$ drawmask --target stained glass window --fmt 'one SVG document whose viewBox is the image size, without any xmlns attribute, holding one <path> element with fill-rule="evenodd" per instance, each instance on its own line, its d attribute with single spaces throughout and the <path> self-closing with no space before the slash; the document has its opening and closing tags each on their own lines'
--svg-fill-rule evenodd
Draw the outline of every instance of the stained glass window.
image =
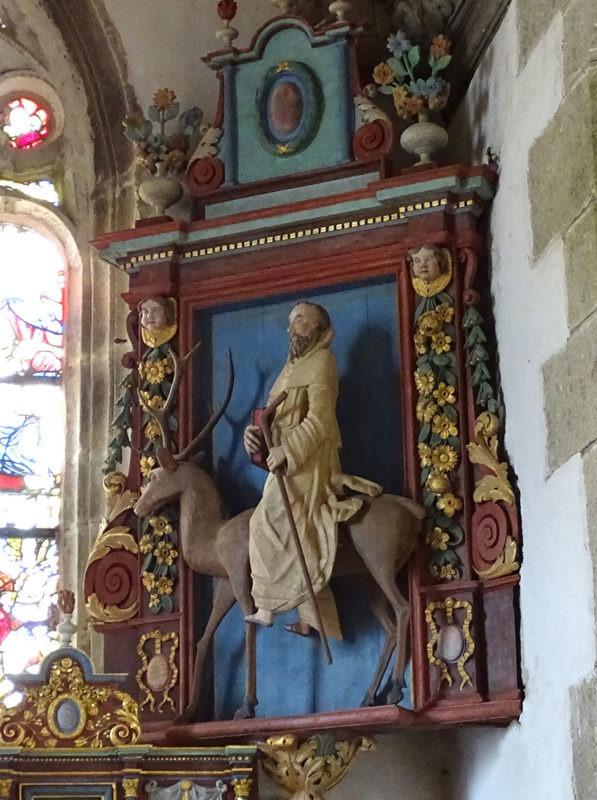
<svg viewBox="0 0 597 800">
<path fill-rule="evenodd" d="M 41 659 L 54 645 L 48 634 L 48 611 L 56 591 L 57 569 L 56 532 L 59 524 L 61 475 L 63 466 L 64 429 L 61 381 L 63 348 L 65 262 L 62 253 L 52 240 L 35 230 L 21 225 L 0 222 L 0 389 L 2 396 L 0 407 L 0 703 L 10 704 L 15 698 L 6 674 L 35 669 Z"/>
<path fill-rule="evenodd" d="M 41 144 L 49 136 L 49 129 L 50 113 L 49 109 L 37 101 L 27 97 L 22 96 L 5 102 L 0 112 L 0 123 L 12 146 L 18 149 L 31 149 Z"/>
<path fill-rule="evenodd" d="M 0 187 L 6 187 L 10 189 L 16 189 L 34 199 L 41 200 L 50 203 L 55 206 L 60 206 L 60 197 L 53 182 L 48 179 L 44 179 L 26 182 L 19 182 L 6 179 L 0 179 Z"/>
</svg>

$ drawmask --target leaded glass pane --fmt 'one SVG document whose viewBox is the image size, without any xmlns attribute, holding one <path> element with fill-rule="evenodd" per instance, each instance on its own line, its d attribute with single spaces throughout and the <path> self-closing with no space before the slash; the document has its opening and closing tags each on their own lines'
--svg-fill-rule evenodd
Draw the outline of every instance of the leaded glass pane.
<svg viewBox="0 0 597 800">
<path fill-rule="evenodd" d="M 18 149 L 31 149 L 39 145 L 48 137 L 49 131 L 48 125 L 50 117 L 50 111 L 37 101 L 27 97 L 19 97 L 5 103 L 0 113 L 0 118 L 3 131 L 8 137 L 11 145 Z"/>
<path fill-rule="evenodd" d="M 58 645 L 48 636 L 47 623 L 51 604 L 55 599 L 58 568 L 58 560 L 55 540 L 32 537 L 0 538 L 0 703 L 11 704 L 14 700 L 11 683 L 6 678 L 6 674 L 17 674 L 25 671 L 36 672 L 43 657 Z"/>
<path fill-rule="evenodd" d="M 64 436 L 62 424 L 62 392 L 59 386 L 35 383 L 23 385 L 8 384 L 2 386 L 3 399 L 0 414 L 0 502 L 0 529 L 11 527 L 26 530 L 36 527 L 45 529 L 57 527 L 59 510 L 59 489 L 63 458 Z"/>
<path fill-rule="evenodd" d="M 2 255 L 2 279 L 0 283 L 0 378 L 12 376 L 42 376 L 52 378 L 59 378 L 63 352 L 64 260 L 58 249 L 50 240 L 34 230 L 11 224 L 0 224 L 0 243 Z"/>
</svg>

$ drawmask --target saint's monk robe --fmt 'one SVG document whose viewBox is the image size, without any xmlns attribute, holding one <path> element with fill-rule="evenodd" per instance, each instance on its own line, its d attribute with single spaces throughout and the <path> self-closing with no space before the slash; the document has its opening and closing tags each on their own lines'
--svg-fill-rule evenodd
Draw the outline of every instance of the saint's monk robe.
<svg viewBox="0 0 597 800">
<path fill-rule="evenodd" d="M 373 497 L 380 494 L 383 487 L 370 481 L 342 473 L 338 453 L 341 443 L 335 410 L 338 391 L 338 380 L 335 359 L 329 348 L 333 333 L 331 326 L 303 356 L 288 361 L 271 389 L 268 404 L 282 392 L 287 391 L 287 398 L 277 409 L 272 426 L 273 445 L 282 445 L 287 460 L 284 477 L 295 521 L 326 634 L 339 640 L 342 636 L 335 601 L 328 585 L 334 564 L 337 549 L 338 523 L 350 520 L 362 506 L 362 498 L 343 496 L 346 487 Z M 257 607 L 276 613 L 298 608 L 299 618 L 313 627 L 317 626 L 277 481 L 274 474 L 269 474 L 262 497 L 250 520 L 250 559 L 252 575 L 252 594 Z"/>
</svg>

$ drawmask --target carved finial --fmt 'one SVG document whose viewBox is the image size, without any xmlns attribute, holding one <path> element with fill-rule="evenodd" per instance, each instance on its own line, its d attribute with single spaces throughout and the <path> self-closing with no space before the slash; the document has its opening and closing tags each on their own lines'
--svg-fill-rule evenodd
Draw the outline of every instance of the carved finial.
<svg viewBox="0 0 597 800">
<path fill-rule="evenodd" d="M 57 603 L 62 615 L 62 621 L 57 625 L 56 629 L 62 647 L 73 647 L 72 643 L 73 637 L 76 631 L 76 627 L 72 621 L 72 616 L 74 612 L 75 602 L 75 595 L 71 590 L 63 588 L 59 588 L 57 595 Z"/>
<path fill-rule="evenodd" d="M 224 27 L 216 31 L 215 36 L 224 43 L 225 47 L 230 47 L 232 42 L 239 36 L 239 31 L 230 25 L 231 20 L 235 17 L 237 10 L 237 5 L 235 0 L 219 0 L 217 7 L 218 14 L 220 18 L 224 23 Z"/>
<path fill-rule="evenodd" d="M 350 0 L 333 0 L 335 1 L 329 4 L 329 12 L 335 15 L 338 22 L 345 22 L 347 21 L 352 8 Z"/>
</svg>

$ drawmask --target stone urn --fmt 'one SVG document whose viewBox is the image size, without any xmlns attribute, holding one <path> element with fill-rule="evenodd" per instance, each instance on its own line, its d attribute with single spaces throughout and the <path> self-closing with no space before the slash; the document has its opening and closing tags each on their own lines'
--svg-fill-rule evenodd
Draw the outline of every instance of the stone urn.
<svg viewBox="0 0 597 800">
<path fill-rule="evenodd" d="M 433 163 L 432 155 L 445 147 L 448 141 L 448 135 L 444 128 L 438 124 L 429 121 L 427 113 L 421 112 L 418 116 L 418 121 L 404 130 L 400 138 L 400 144 L 407 152 L 417 155 L 419 159 L 415 166 Z"/>
<path fill-rule="evenodd" d="M 179 180 L 167 175 L 166 165 L 162 162 L 158 162 L 156 168 L 156 174 L 149 176 L 140 183 L 138 189 L 138 194 L 141 199 L 154 208 L 156 216 L 162 216 L 167 208 L 180 200 L 183 194 L 183 188 Z"/>
</svg>

